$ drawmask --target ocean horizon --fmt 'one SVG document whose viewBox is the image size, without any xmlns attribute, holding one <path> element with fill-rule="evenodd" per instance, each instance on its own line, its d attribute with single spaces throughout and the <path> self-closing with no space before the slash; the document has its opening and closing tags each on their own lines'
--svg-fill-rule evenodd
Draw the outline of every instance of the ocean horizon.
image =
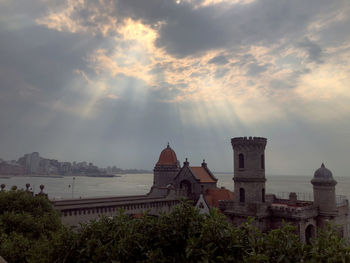
<svg viewBox="0 0 350 263">
<path fill-rule="evenodd" d="M 145 174 L 118 174 L 118 177 L 100 177 L 74 176 L 51 177 L 47 176 L 43 177 L 39 176 L 29 177 L 31 176 L 14 176 L 6 178 L 0 176 L 0 184 L 5 184 L 8 191 L 14 185 L 21 189 L 25 189 L 25 185 L 29 182 L 31 190 L 35 193 L 40 192 L 40 186 L 42 183 L 45 187 L 43 192 L 47 193 L 50 199 L 57 199 L 80 198 L 110 196 L 143 195 L 148 193 L 153 183 L 153 173 L 147 173 Z M 294 192 L 310 196 L 313 190 L 311 182 L 312 175 L 266 175 L 266 193 L 281 194 L 285 196 L 290 192 Z M 217 186 L 226 188 L 233 191 L 234 187 L 233 177 L 233 173 L 213 173 L 218 179 Z M 333 178 L 338 182 L 336 186 L 336 194 L 341 195 L 350 196 L 350 177 L 337 177 Z"/>
</svg>

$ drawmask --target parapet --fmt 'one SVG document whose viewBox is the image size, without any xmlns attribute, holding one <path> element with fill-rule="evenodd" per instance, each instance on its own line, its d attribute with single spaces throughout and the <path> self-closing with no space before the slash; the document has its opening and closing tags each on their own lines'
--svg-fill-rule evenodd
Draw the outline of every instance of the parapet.
<svg viewBox="0 0 350 263">
<path fill-rule="evenodd" d="M 262 148 L 264 149 L 266 145 L 267 141 L 267 139 L 262 137 L 253 137 L 249 136 L 251 137 L 236 137 L 231 139 L 231 142 L 233 149 L 243 147 L 250 147 L 250 146 Z"/>
</svg>

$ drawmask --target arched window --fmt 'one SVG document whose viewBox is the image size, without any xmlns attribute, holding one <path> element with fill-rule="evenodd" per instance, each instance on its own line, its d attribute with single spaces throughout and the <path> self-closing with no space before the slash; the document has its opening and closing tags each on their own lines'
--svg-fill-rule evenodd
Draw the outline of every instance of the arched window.
<svg viewBox="0 0 350 263">
<path fill-rule="evenodd" d="M 261 157 L 261 169 L 265 169 L 265 163 L 264 154 L 262 154 Z"/>
<path fill-rule="evenodd" d="M 244 156 L 241 152 L 239 155 L 239 167 L 240 169 L 244 168 Z"/>
<path fill-rule="evenodd" d="M 262 189 L 262 202 L 265 202 L 265 189 Z"/>
<path fill-rule="evenodd" d="M 245 202 L 245 192 L 244 188 L 241 188 L 239 189 L 240 193 L 240 202 L 243 203 Z"/>
</svg>

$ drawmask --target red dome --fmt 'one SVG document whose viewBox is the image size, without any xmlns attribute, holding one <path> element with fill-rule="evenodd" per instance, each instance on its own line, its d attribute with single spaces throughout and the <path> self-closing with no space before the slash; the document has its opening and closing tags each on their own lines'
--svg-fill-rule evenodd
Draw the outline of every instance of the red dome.
<svg viewBox="0 0 350 263">
<path fill-rule="evenodd" d="M 169 143 L 168 145 L 161 153 L 158 161 L 156 165 L 177 165 L 177 158 L 176 154 L 173 149 L 170 148 Z"/>
</svg>

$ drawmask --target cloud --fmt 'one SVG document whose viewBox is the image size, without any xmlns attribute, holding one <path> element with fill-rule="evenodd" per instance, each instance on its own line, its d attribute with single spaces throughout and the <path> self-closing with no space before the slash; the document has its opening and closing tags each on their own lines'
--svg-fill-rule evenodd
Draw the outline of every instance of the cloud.
<svg viewBox="0 0 350 263">
<path fill-rule="evenodd" d="M 209 60 L 208 63 L 212 63 L 220 65 L 224 65 L 228 63 L 229 62 L 227 58 L 225 58 L 227 57 L 223 55 L 219 55 L 217 56 L 216 56 Z"/>
<path fill-rule="evenodd" d="M 322 63 L 322 58 L 321 60 L 322 54 L 322 49 L 320 48 L 321 47 L 307 38 L 305 39 L 299 43 L 299 46 L 307 51 L 308 55 L 308 58 L 311 62 Z"/>
<path fill-rule="evenodd" d="M 186 1 L 180 2 L 155 0 L 144 2 L 132 0 L 128 1 L 104 1 L 92 3 L 88 1 L 69 1 L 58 9 L 51 9 L 47 16 L 37 20 L 41 24 L 60 31 L 65 30 L 72 33 L 101 34 L 114 44 L 102 49 L 98 49 L 88 57 L 92 69 L 103 78 L 97 81 L 105 81 L 120 74 L 130 77 L 138 78 L 143 81 L 145 90 L 160 89 L 162 85 L 165 90 L 161 94 L 163 99 L 169 85 L 181 87 L 176 94 L 169 90 L 169 101 L 179 101 L 196 99 L 207 100 L 215 94 L 216 99 L 229 98 L 241 93 L 239 87 L 246 84 L 256 88 L 245 90 L 253 92 L 262 86 L 274 92 L 276 86 L 288 88 L 296 87 L 299 77 L 310 70 L 309 63 L 322 63 L 324 55 L 320 46 L 311 34 L 319 33 L 326 23 L 335 23 L 344 20 L 345 13 L 340 18 L 329 21 L 328 13 L 337 11 L 342 4 L 331 5 L 326 1 L 316 5 L 299 1 L 285 3 L 270 0 L 239 2 L 215 1 Z M 74 21 L 74 26 L 65 25 L 70 21 Z M 297 60 L 291 63 L 292 53 Z M 294 84 L 289 80 L 294 77 Z M 246 98 L 252 97 L 247 93 Z M 289 51 L 294 49 L 294 54 Z M 50 21 L 56 21 L 53 25 Z"/>
<path fill-rule="evenodd" d="M 92 156 L 100 161 L 118 159 L 123 160 L 126 167 L 149 165 L 164 143 L 173 138 L 184 152 L 196 156 L 201 151 L 213 157 L 221 155 L 227 162 L 232 158 L 228 143 L 221 138 L 252 133 L 265 135 L 286 146 L 282 135 L 288 135 L 289 141 L 298 142 L 293 136 L 312 136 L 323 128 L 333 136 L 341 133 L 328 127 L 348 128 L 340 119 L 349 115 L 349 90 L 350 26 L 349 5 L 343 1 L 293 1 L 259 0 L 252 1 L 196 0 L 171 1 L 159 0 L 140 1 L 136 0 L 82 0 L 50 1 L 0 1 L 0 37 L 1 121 L 9 129 L 0 131 L 7 150 L 19 140 L 21 145 L 10 151 L 16 152 L 31 151 L 35 144 L 45 151 L 58 151 L 62 155 L 83 152 L 86 157 Z M 217 168 L 231 169 L 229 165 L 217 159 Z M 132 163 L 133 149 L 144 149 L 135 154 L 136 166 Z M 309 147 L 318 147 L 315 142 L 305 144 Z M 287 157 L 292 161 L 295 150 Z M 323 133 L 318 140 L 327 138 Z"/>
<path fill-rule="evenodd" d="M 260 65 L 254 64 L 250 64 L 249 66 L 249 70 L 247 74 L 251 76 L 253 76 L 257 75 L 266 71 L 269 65 L 269 64 Z"/>
</svg>

